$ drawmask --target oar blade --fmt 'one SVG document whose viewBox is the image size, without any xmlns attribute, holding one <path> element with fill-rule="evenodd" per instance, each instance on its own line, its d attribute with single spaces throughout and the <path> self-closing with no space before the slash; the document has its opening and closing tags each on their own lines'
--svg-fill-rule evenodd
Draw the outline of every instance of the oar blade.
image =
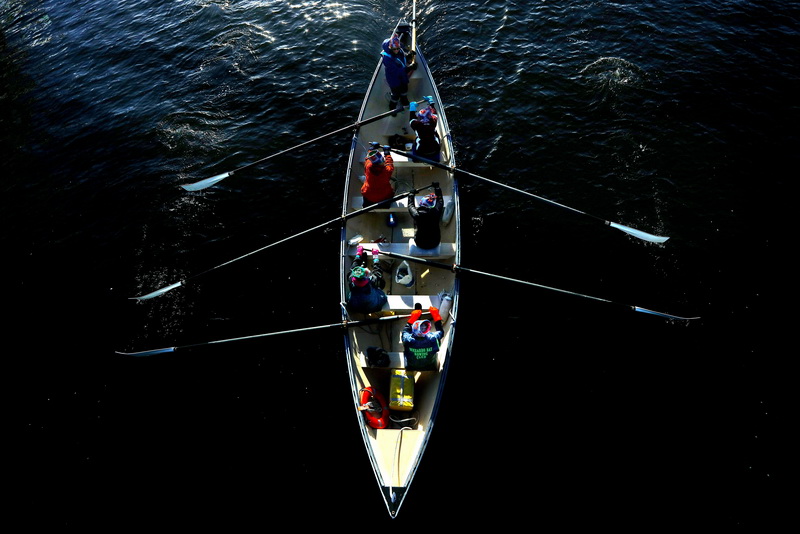
<svg viewBox="0 0 800 534">
<path fill-rule="evenodd" d="M 182 285 L 184 283 L 181 281 L 162 288 L 147 294 L 140 296 L 132 297 L 132 299 L 139 301 L 151 299 L 155 297 L 159 296 L 169 291 Z"/>
<path fill-rule="evenodd" d="M 191 184 L 181 185 L 182 188 L 187 191 L 197 191 L 205 189 L 212 186 L 233 174 L 233 171 L 229 171 Z"/>
<path fill-rule="evenodd" d="M 700 319 L 700 317 L 684 317 L 658 312 L 637 306 L 633 306 L 634 310 L 638 312 L 659 316 L 672 319 L 681 320 L 693 320 Z"/>
<path fill-rule="evenodd" d="M 114 351 L 118 354 L 128 356 L 139 357 L 143 357 L 162 354 L 171 352 L 175 351 L 177 347 L 165 347 L 167 348 L 154 349 L 145 351 L 133 352 L 128 352 Z"/>
<path fill-rule="evenodd" d="M 670 238 L 668 237 L 659 236 L 652 234 L 626 226 L 617 223 L 609 222 L 608 224 L 612 227 L 620 230 L 628 234 L 643 240 L 655 243 L 664 243 Z"/>
</svg>

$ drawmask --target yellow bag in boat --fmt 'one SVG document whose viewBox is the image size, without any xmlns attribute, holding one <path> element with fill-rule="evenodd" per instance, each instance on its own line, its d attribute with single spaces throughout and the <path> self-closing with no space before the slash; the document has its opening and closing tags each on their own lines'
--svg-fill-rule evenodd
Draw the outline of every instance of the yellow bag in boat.
<svg viewBox="0 0 800 534">
<path fill-rule="evenodd" d="M 411 411 L 414 407 L 414 380 L 413 376 L 409 376 L 405 369 L 393 369 L 390 380 L 390 392 L 389 407 L 391 410 L 404 411 Z"/>
</svg>

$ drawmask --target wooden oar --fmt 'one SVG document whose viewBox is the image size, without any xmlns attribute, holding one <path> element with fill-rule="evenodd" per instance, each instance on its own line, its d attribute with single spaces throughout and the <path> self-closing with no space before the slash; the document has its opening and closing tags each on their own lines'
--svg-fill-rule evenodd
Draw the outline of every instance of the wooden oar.
<svg viewBox="0 0 800 534">
<path fill-rule="evenodd" d="M 376 121 L 391 115 L 396 110 L 392 110 L 352 124 L 307 141 L 265 157 L 230 171 L 193 183 L 179 186 L 188 191 L 196 191 L 205 189 L 214 185 L 226 178 L 231 176 L 235 173 L 251 167 L 267 160 L 321 140 L 338 134 Z"/>
<path fill-rule="evenodd" d="M 450 270 L 454 272 L 463 272 L 482 275 L 517 283 L 523 284 L 562 293 L 593 300 L 625 307 L 633 311 L 655 315 L 671 319 L 682 320 L 689 320 L 698 319 L 701 317 L 684 317 L 658 312 L 637 306 L 617 303 L 606 299 L 578 293 L 566 290 L 490 273 L 467 268 L 461 266 L 456 264 L 450 265 L 433 261 L 418 257 L 380 250 L 380 254 L 385 255 L 423 264 L 434 267 Z"/>
<path fill-rule="evenodd" d="M 615 228 L 640 239 L 651 242 L 660 243 L 667 241 L 669 237 L 658 236 L 617 223 L 608 221 L 590 214 L 531 193 L 472 173 L 455 167 L 451 167 L 447 165 L 414 155 L 407 152 L 392 149 L 392 151 L 414 160 L 454 172 L 459 173 L 503 187 L 507 189 L 527 195 L 552 205 L 566 209 L 579 214 L 587 216 L 602 222 L 606 225 Z"/>
<path fill-rule="evenodd" d="M 183 280 L 176 282 L 147 294 L 130 298 L 139 301 L 151 299 L 183 285 L 190 280 L 245 258 L 292 239 L 310 232 L 351 218 L 381 207 L 387 203 L 393 202 L 407 197 L 409 193 L 416 193 L 424 189 L 432 188 L 433 184 L 429 186 L 411 190 L 395 196 L 389 200 L 362 208 L 339 217 L 307 229 L 230 260 L 199 273 L 188 277 Z"/>
<path fill-rule="evenodd" d="M 412 40 L 411 49 L 416 55 L 416 0 L 412 4 L 412 18 L 411 22 L 412 28 Z"/>
<path fill-rule="evenodd" d="M 178 350 L 182 350 L 217 344 L 250 340 L 266 337 L 287 334 L 305 332 L 314 330 L 340 328 L 349 328 L 366 325 L 393 321 L 403 319 L 408 319 L 412 315 L 391 315 L 381 317 L 349 321 L 282 331 L 257 334 L 253 335 L 211 341 L 180 346 L 162 348 L 136 352 L 129 352 L 115 351 L 116 354 L 138 357 L 150 356 L 174 352 Z M 429 310 L 422 313 L 428 314 Z"/>
</svg>

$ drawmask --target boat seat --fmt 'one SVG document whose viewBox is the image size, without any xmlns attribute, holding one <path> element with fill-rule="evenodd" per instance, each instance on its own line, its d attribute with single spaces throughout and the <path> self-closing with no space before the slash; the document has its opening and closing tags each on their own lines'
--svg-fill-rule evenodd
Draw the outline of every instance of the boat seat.
<svg viewBox="0 0 800 534">
<path fill-rule="evenodd" d="M 406 314 L 414 309 L 415 304 L 419 303 L 425 313 L 432 306 L 440 308 L 440 299 L 438 295 L 403 295 L 389 294 L 387 297 L 387 303 L 384 305 L 383 310 L 389 310 L 404 314 Z"/>
<path fill-rule="evenodd" d="M 407 242 L 385 243 L 363 243 L 359 243 L 367 250 L 371 250 L 376 247 L 383 251 L 396 253 L 411 256 L 429 259 L 445 259 L 455 257 L 455 243 L 441 243 L 436 249 L 420 249 Z M 357 246 L 349 246 L 348 251 L 349 256 L 355 256 Z"/>
<path fill-rule="evenodd" d="M 364 352 L 359 354 L 359 362 L 361 367 L 367 368 L 400 369 L 406 369 L 405 362 L 404 352 L 387 352 L 390 359 L 389 365 L 385 367 L 370 367 L 367 362 Z M 430 370 L 409 370 L 414 373 L 423 373 L 438 372 L 431 368 Z"/>
<path fill-rule="evenodd" d="M 432 167 L 434 166 L 427 163 L 416 161 L 410 158 L 408 158 L 400 154 L 394 153 L 392 155 L 395 167 Z"/>
<path fill-rule="evenodd" d="M 392 153 L 393 164 L 396 168 L 407 167 L 426 167 L 433 168 L 434 166 L 430 164 L 422 162 L 416 161 L 400 154 Z M 361 163 L 362 167 L 364 163 L 362 158 Z"/>
<path fill-rule="evenodd" d="M 407 212 L 408 208 L 408 197 L 404 197 L 391 203 L 386 207 L 375 208 L 370 211 L 381 212 Z M 351 201 L 351 209 L 356 210 L 362 208 L 362 197 L 353 197 Z M 451 201 L 452 196 L 448 195 L 443 195 L 443 202 L 445 206 Z M 415 195 L 415 201 L 418 206 L 420 201 L 420 200 L 424 198 L 424 195 Z"/>
</svg>

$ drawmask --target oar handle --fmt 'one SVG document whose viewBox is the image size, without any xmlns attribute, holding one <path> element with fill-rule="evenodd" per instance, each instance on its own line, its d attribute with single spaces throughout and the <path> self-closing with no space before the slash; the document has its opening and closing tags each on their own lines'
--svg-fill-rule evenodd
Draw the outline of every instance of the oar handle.
<svg viewBox="0 0 800 534">
<path fill-rule="evenodd" d="M 412 4 L 412 18 L 411 22 L 412 26 L 412 42 L 411 49 L 416 55 L 416 0 Z"/>
<path fill-rule="evenodd" d="M 452 271 L 453 272 L 457 272 L 464 269 L 455 264 L 447 264 L 434 261 L 419 257 L 412 256 L 394 252 L 387 251 L 380 249 L 380 243 L 378 247 L 380 254 L 384 255 L 427 265 L 434 267 Z"/>
<path fill-rule="evenodd" d="M 415 194 L 425 189 L 429 189 L 434 187 L 433 182 L 430 185 L 419 188 L 413 188 L 407 191 L 394 196 L 389 199 L 367 206 L 346 214 L 341 217 L 341 219 L 348 219 L 360 215 L 364 213 L 381 207 L 389 203 L 398 201 L 406 197 L 410 194 Z M 337 222 L 340 219 L 338 219 L 330 222 Z"/>
</svg>

